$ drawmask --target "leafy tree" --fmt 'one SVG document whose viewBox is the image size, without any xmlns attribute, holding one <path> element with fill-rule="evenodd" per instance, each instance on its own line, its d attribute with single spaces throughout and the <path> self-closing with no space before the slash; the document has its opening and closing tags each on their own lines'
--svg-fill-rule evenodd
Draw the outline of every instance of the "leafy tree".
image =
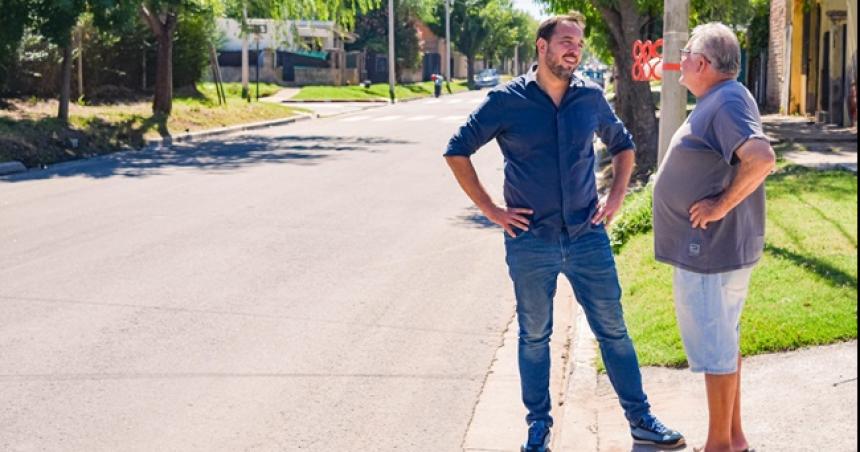
<svg viewBox="0 0 860 452">
<path fill-rule="evenodd" d="M 481 46 L 481 52 L 485 60 L 491 68 L 493 67 L 499 58 L 516 46 L 517 30 L 513 27 L 514 23 L 514 11 L 510 0 L 494 0 L 487 3 L 481 12 L 480 17 L 483 22 L 487 32 L 487 35 Z"/>
<path fill-rule="evenodd" d="M 637 146 L 637 175 L 644 176 L 654 170 L 656 164 L 658 140 L 658 123 L 656 117 L 656 106 L 650 92 L 649 82 L 634 82 L 631 75 L 633 42 L 639 39 L 655 40 L 662 37 L 663 0 L 541 0 L 559 14 L 574 8 L 585 14 L 587 19 L 586 34 L 590 50 L 603 60 L 614 62 L 617 73 L 615 109 L 622 120 L 632 132 Z M 768 2 L 765 0 L 728 0 L 716 2 L 712 0 L 692 0 L 690 6 L 690 26 L 712 21 L 721 21 L 731 26 L 747 25 L 752 18 L 755 5 Z"/>
<path fill-rule="evenodd" d="M 418 67 L 421 62 L 420 44 L 416 30 L 416 20 L 420 14 L 420 2 L 413 0 L 395 0 L 394 5 L 395 14 L 394 29 L 396 64 L 398 78 L 403 69 L 413 69 Z M 355 42 L 346 46 L 347 50 L 360 50 L 365 48 L 374 53 L 388 53 L 388 13 L 386 7 L 380 7 L 366 13 L 359 13 L 356 17 L 354 32 L 359 36 Z"/>
<path fill-rule="evenodd" d="M 16 55 L 16 51 L 31 17 L 30 13 L 31 9 L 29 0 L 0 0 L 0 33 L 0 92 L 5 88 Z"/>
<path fill-rule="evenodd" d="M 62 49 L 62 70 L 59 103 L 57 118 L 64 123 L 68 123 L 71 79 L 72 49 L 72 42 L 71 33 L 78 20 L 79 16 L 84 12 L 87 5 L 84 0 L 44 0 L 35 2 L 32 6 L 32 21 L 43 36 Z"/>
<path fill-rule="evenodd" d="M 514 44 L 520 64 L 529 62 L 533 60 L 535 56 L 535 45 L 534 45 L 538 23 L 530 14 L 522 11 L 515 10 L 513 16 L 512 28 L 515 35 Z M 502 57 L 509 58 L 513 58 L 514 48 L 504 51 Z M 521 69 L 515 68 L 515 72 Z"/>
<path fill-rule="evenodd" d="M 474 80 L 474 63 L 489 34 L 489 30 L 481 16 L 483 10 L 492 0 L 456 0 L 450 8 L 450 24 L 451 42 L 457 50 L 467 57 L 467 74 L 469 86 L 473 86 Z M 438 2 L 435 7 L 434 20 L 428 24 L 437 35 L 444 36 L 445 30 L 445 6 L 443 2 Z"/>
<path fill-rule="evenodd" d="M 183 14 L 179 17 L 174 42 L 174 61 L 173 82 L 175 87 L 188 87 L 196 91 L 195 83 L 200 80 L 204 71 L 210 65 L 209 54 L 209 44 L 213 42 L 216 31 L 214 10 L 206 4 L 191 4 L 187 14 Z"/>
<path fill-rule="evenodd" d="M 72 46 L 72 33 L 82 14 L 88 10 L 93 12 L 95 26 L 105 29 L 127 23 L 131 16 L 129 7 L 124 3 L 114 0 L 35 0 L 30 3 L 30 13 L 26 24 L 33 27 L 50 42 L 62 49 L 62 58 L 61 81 L 58 112 L 57 118 L 64 123 L 68 122 L 69 107 L 71 87 Z"/>
</svg>

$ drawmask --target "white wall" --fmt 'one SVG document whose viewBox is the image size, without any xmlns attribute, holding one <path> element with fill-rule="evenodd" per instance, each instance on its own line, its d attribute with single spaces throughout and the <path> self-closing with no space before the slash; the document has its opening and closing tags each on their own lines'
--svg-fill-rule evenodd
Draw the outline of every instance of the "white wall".
<svg viewBox="0 0 860 452">
<path fill-rule="evenodd" d="M 334 41 L 333 22 L 327 21 L 277 21 L 269 19 L 248 19 L 249 24 L 266 24 L 266 33 L 260 35 L 260 49 L 274 48 L 279 49 L 288 49 L 295 48 L 293 35 L 298 31 L 298 36 L 321 38 L 324 48 L 334 48 Z M 224 18 L 217 18 L 216 23 L 217 28 L 224 39 L 218 50 L 229 51 L 241 51 L 242 41 L 240 23 L 236 20 Z M 253 34 L 249 38 L 249 48 L 253 50 L 257 47 Z"/>
</svg>

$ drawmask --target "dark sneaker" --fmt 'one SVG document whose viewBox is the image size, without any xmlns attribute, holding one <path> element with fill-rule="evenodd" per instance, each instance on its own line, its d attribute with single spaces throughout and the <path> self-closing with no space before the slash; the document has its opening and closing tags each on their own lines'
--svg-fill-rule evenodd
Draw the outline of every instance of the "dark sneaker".
<svg viewBox="0 0 860 452">
<path fill-rule="evenodd" d="M 545 421 L 537 420 L 539 421 L 533 421 L 529 426 L 528 437 L 525 443 L 521 447 L 521 452 L 550 452 L 549 446 L 551 437 L 550 425 Z"/>
<path fill-rule="evenodd" d="M 647 444 L 672 447 L 684 445 L 685 441 L 682 434 L 665 426 L 654 416 L 650 414 L 646 414 L 635 424 L 630 424 L 631 434 L 635 443 L 640 444 Z"/>
</svg>

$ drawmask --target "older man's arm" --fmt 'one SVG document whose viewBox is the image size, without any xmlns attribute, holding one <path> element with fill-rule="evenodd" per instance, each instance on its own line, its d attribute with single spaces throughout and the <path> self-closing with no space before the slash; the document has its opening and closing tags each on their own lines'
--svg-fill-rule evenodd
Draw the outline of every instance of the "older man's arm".
<svg viewBox="0 0 860 452">
<path fill-rule="evenodd" d="M 735 207 L 759 187 L 775 167 L 776 157 L 774 151 L 766 140 L 755 138 L 746 141 L 734 153 L 740 161 L 740 166 L 735 177 L 729 186 L 719 196 L 700 200 L 693 204 L 689 210 L 692 227 L 706 229 L 709 223 L 721 220 Z"/>
</svg>

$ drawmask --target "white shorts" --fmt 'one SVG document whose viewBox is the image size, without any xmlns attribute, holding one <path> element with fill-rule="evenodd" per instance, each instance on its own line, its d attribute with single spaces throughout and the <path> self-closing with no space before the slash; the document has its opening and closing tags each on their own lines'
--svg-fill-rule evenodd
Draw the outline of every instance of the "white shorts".
<svg viewBox="0 0 860 452">
<path fill-rule="evenodd" d="M 737 372 L 737 361 L 739 350 L 739 324 L 741 313 L 748 290 L 752 267 L 717 274 L 701 274 L 675 267 L 673 281 L 676 315 L 690 369 L 694 372 L 703 372 L 709 374 L 731 374 Z"/>
</svg>

